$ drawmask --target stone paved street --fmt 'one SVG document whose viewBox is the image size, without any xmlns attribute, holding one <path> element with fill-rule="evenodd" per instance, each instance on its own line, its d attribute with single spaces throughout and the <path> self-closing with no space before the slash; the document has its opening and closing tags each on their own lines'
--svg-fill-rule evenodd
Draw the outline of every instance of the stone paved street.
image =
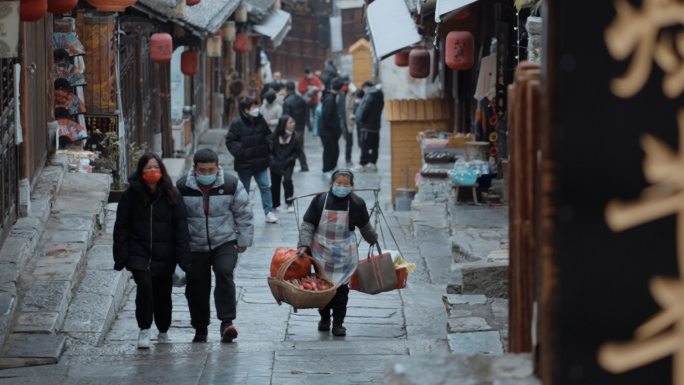
<svg viewBox="0 0 684 385">
<path fill-rule="evenodd" d="M 256 230 L 254 245 L 241 255 L 235 275 L 238 288 L 238 315 L 235 323 L 240 335 L 232 345 L 219 343 L 219 321 L 212 320 L 208 344 L 191 344 L 193 334 L 183 288 L 174 288 L 174 318 L 169 334 L 171 344 L 156 344 L 156 327 L 152 328 L 153 345 L 149 351 L 140 351 L 135 347 L 138 331 L 134 315 L 135 284 L 130 280 L 125 304 L 102 343 L 93 346 L 71 339 L 59 364 L 0 371 L 0 384 L 293 384 L 369 384 L 382 383 L 387 361 L 405 356 L 448 352 L 447 335 L 447 314 L 442 297 L 445 293 L 451 256 L 448 232 L 432 234 L 422 246 L 415 238 L 410 213 L 394 213 L 390 203 L 389 130 L 385 123 L 381 137 L 381 155 L 377 173 L 356 173 L 355 188 L 381 188 L 380 203 L 405 258 L 418 265 L 417 271 L 409 276 L 409 285 L 406 289 L 372 296 L 352 291 L 350 295 L 346 337 L 332 337 L 330 333 L 317 331 L 317 310 L 304 309 L 295 314 L 289 305 L 277 306 L 266 283 L 273 251 L 277 246 L 295 247 L 298 236 L 296 214 L 279 211 L 280 224 L 265 224 L 258 191 L 252 191 Z M 295 172 L 295 195 L 327 190 L 329 181 L 321 179 L 321 144 L 307 132 L 306 147 L 311 173 Z M 225 130 L 210 130 L 202 139 L 200 147 L 218 148 L 223 167 L 232 173 L 232 158 L 222 145 Z M 373 205 L 373 192 L 360 193 L 370 209 Z M 310 197 L 299 201 L 299 219 L 308 206 Z M 388 249 L 395 249 L 386 228 L 384 234 Z M 111 242 L 106 232 L 95 244 Z M 111 209 L 107 221 L 111 225 L 113 217 Z M 446 221 L 446 213 L 441 213 L 440 222 Z M 361 255 L 367 252 L 367 245 L 362 245 Z M 355 148 L 354 161 L 358 161 L 358 148 Z"/>
</svg>

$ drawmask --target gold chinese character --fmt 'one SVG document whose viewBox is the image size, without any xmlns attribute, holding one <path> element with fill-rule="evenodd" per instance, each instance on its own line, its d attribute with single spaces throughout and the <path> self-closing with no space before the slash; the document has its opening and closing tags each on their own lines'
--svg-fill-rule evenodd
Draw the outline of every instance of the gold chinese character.
<svg viewBox="0 0 684 385">
<path fill-rule="evenodd" d="M 626 203 L 616 200 L 612 201 L 607 205 L 605 213 L 607 225 L 614 231 L 620 231 L 674 214 L 677 214 L 677 249 L 680 278 L 653 277 L 650 284 L 650 290 L 654 298 L 663 310 L 636 329 L 634 341 L 628 342 L 609 342 L 602 345 L 598 353 L 598 361 L 604 369 L 614 373 L 621 373 L 647 364 L 673 354 L 673 379 L 675 385 L 684 385 L 684 213 L 684 110 L 679 110 L 678 115 L 680 153 L 676 153 L 664 142 L 648 134 L 644 135 L 641 140 L 641 145 L 645 152 L 643 167 L 645 179 L 653 185 L 642 192 L 642 198 L 636 202 Z"/>
</svg>

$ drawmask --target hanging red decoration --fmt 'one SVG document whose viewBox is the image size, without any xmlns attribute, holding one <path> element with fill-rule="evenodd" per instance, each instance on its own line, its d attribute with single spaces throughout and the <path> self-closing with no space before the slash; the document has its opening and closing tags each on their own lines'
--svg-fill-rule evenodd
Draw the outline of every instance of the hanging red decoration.
<svg viewBox="0 0 684 385">
<path fill-rule="evenodd" d="M 67 13 L 74 9 L 78 3 L 78 0 L 48 0 L 47 5 L 47 11 L 53 14 L 62 14 Z"/>
<path fill-rule="evenodd" d="M 126 8 L 136 3 L 138 0 L 86 0 L 89 4 L 95 7 L 97 11 L 102 12 L 124 12 Z"/>
<path fill-rule="evenodd" d="M 259 36 L 252 36 L 252 46 L 257 46 L 259 43 Z"/>
<path fill-rule="evenodd" d="M 41 19 L 47 12 L 47 0 L 21 0 L 19 12 L 21 21 L 33 22 Z"/>
<path fill-rule="evenodd" d="M 409 64 L 409 51 L 403 51 L 405 52 L 400 52 L 395 54 L 394 57 L 395 65 L 399 67 L 407 67 Z"/>
<path fill-rule="evenodd" d="M 448 67 L 454 70 L 468 70 L 473 66 L 474 60 L 474 37 L 470 32 L 464 31 L 453 31 L 447 34 L 446 43 L 445 61 Z"/>
<path fill-rule="evenodd" d="M 193 6 L 198 4 L 202 1 L 200 0 L 186 0 L 186 5 L 189 6 Z"/>
<path fill-rule="evenodd" d="M 248 41 L 249 39 L 247 35 L 242 33 L 238 33 L 236 36 L 233 46 L 234 51 L 237 53 L 243 53 L 247 51 L 248 45 Z"/>
<path fill-rule="evenodd" d="M 223 33 L 222 29 L 219 29 L 215 34 L 215 36 L 222 37 Z"/>
<path fill-rule="evenodd" d="M 430 74 L 430 56 L 429 52 L 425 49 L 420 48 L 411 50 L 409 56 L 409 74 L 414 78 L 420 79 L 427 78 Z"/>
<path fill-rule="evenodd" d="M 199 56 L 198 52 L 194 51 L 184 51 L 181 56 L 181 70 L 184 75 L 191 76 L 196 75 L 199 71 Z"/>
<path fill-rule="evenodd" d="M 173 50 L 173 41 L 171 35 L 164 33 L 154 33 L 150 38 L 150 58 L 153 62 L 158 63 L 167 63 L 172 60 Z"/>
</svg>

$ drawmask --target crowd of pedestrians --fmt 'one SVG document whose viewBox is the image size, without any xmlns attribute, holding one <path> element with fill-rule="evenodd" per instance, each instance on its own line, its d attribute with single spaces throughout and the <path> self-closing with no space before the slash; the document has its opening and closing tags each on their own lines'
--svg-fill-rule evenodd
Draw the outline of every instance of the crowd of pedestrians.
<svg viewBox="0 0 684 385">
<path fill-rule="evenodd" d="M 331 60 L 327 60 L 324 72 L 319 72 L 307 67 L 296 85 L 293 81 L 283 81 L 280 72 L 275 72 L 259 94 L 260 101 L 246 97 L 239 102 L 238 115 L 231 123 L 224 143 L 233 157 L 236 176 L 221 169 L 217 153 L 207 148 L 194 153 L 192 170 L 173 185 L 160 157 L 152 153 L 142 155 L 117 208 L 113 252 L 116 270 L 129 269 L 138 287 L 135 301 L 137 322 L 140 329 L 138 348 L 150 348 L 150 329 L 153 321 L 159 330 L 158 342 L 167 343 L 172 314 L 172 278 L 177 266 L 187 274 L 186 296 L 195 334 L 193 342 L 207 342 L 210 319 L 211 270 L 215 276 L 214 297 L 222 342 L 231 342 L 239 335 L 233 323 L 236 317 L 236 292 L 233 275 L 240 254 L 252 245 L 254 230 L 252 206 L 249 195 L 251 179 L 257 183 L 266 223 L 278 223 L 275 213 L 285 201 L 287 212 L 295 211 L 290 199 L 294 196 L 293 174 L 298 160 L 301 173 L 310 171 L 304 146 L 306 134 L 321 140 L 323 149 L 322 177 L 330 180 L 330 190 L 314 199 L 304 217 L 298 247 L 326 266 L 325 274 L 339 285 L 337 294 L 327 307 L 320 310 L 319 331 L 330 331 L 332 311 L 332 331 L 334 335 L 345 335 L 343 324 L 346 311 L 349 278 L 356 268 L 358 254 L 354 230 L 358 227 L 364 239 L 373 245 L 378 239 L 370 224 L 365 202 L 353 192 L 352 153 L 355 132 L 361 155 L 356 171 L 377 171 L 379 136 L 384 100 L 381 88 L 367 81 L 357 90 L 348 76 L 341 75 Z M 340 138 L 344 139 L 345 168 L 339 169 Z M 339 248 L 347 251 L 339 256 Z"/>
</svg>

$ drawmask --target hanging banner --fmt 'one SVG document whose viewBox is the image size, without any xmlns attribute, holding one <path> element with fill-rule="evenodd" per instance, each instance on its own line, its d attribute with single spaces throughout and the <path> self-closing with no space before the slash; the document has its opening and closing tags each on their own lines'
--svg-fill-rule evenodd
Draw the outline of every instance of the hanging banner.
<svg viewBox="0 0 684 385">
<path fill-rule="evenodd" d="M 13 58 L 18 56 L 19 38 L 19 24 L 20 26 L 19 11 L 20 1 L 5 1 L 0 3 L 0 58 Z"/>
</svg>

